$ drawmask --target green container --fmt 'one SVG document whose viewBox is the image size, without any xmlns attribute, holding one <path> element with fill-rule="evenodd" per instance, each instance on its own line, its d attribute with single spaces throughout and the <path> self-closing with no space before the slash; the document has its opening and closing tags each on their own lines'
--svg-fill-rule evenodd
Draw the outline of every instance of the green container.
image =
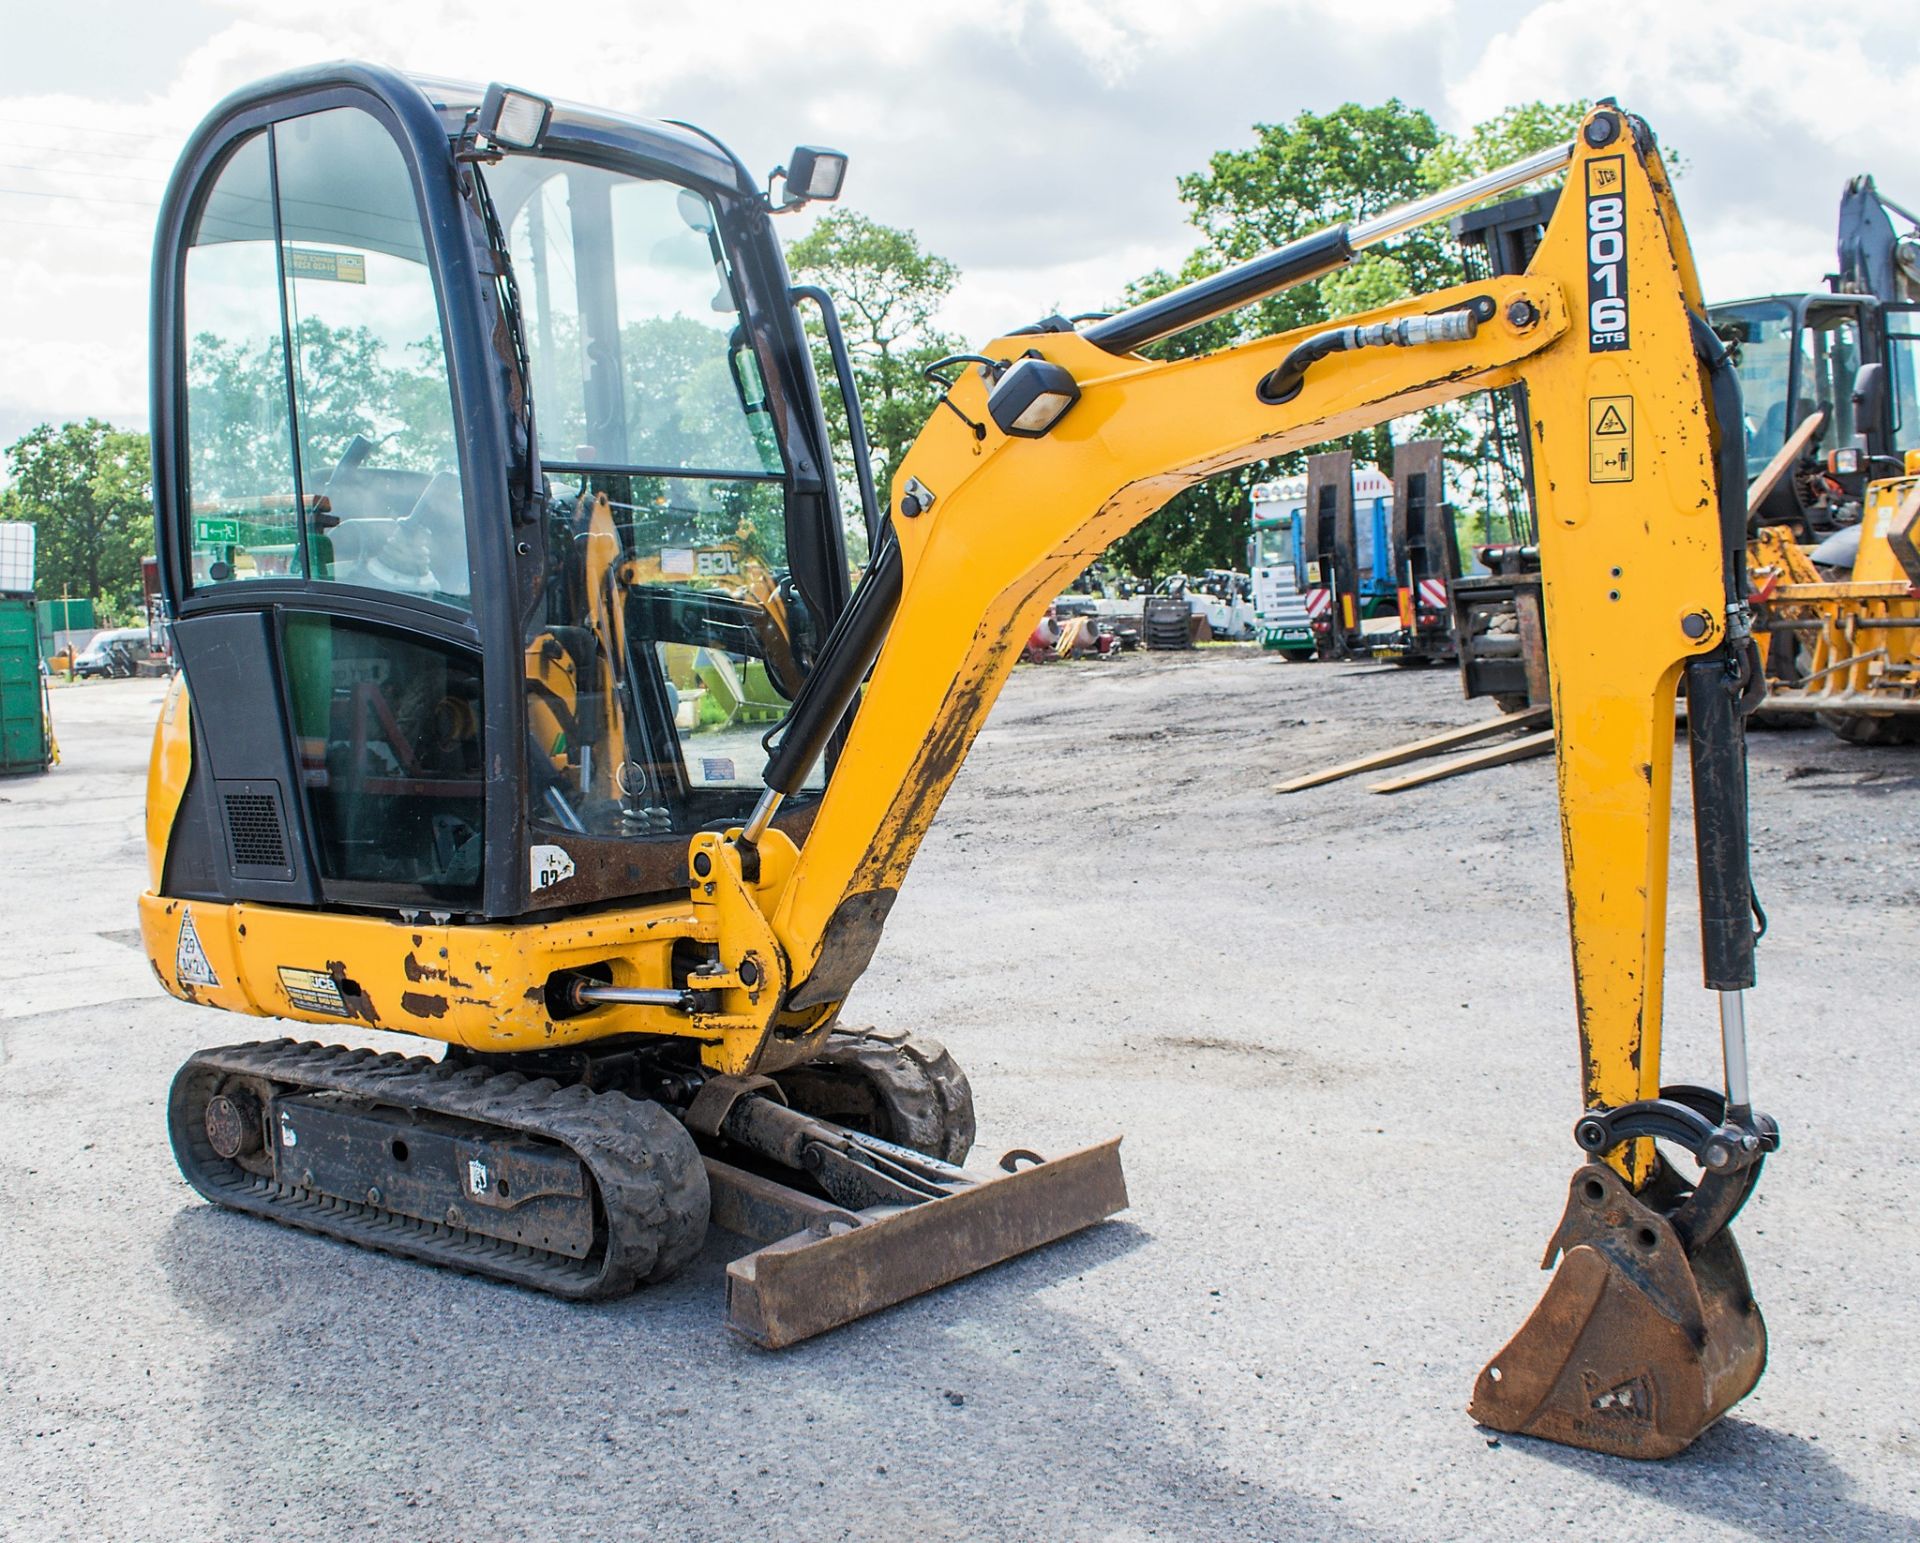
<svg viewBox="0 0 1920 1543">
<path fill-rule="evenodd" d="M 39 627 L 43 650 L 51 653 L 55 635 L 62 632 L 97 630 L 97 624 L 93 599 L 77 599 L 41 600 L 35 603 L 39 618 Z"/>
<path fill-rule="evenodd" d="M 51 743 L 46 715 L 34 605 L 30 600 L 0 599 L 0 775 L 45 772 L 51 757 Z"/>
</svg>

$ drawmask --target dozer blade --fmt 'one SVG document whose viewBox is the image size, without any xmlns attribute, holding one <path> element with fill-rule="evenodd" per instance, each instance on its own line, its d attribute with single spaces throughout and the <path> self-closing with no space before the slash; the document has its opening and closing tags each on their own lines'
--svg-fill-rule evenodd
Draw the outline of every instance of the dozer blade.
<svg viewBox="0 0 1920 1543">
<path fill-rule="evenodd" d="M 1634 1194 L 1611 1167 L 1595 1162 L 1575 1173 L 1565 1215 L 1547 1253 L 1545 1267 L 1564 1254 L 1547 1291 L 1519 1332 L 1479 1375 L 1470 1407 L 1472 1418 L 1489 1427 L 1619 1456 L 1652 1460 L 1677 1454 L 1756 1384 L 1766 1364 L 1766 1331 L 1738 1247 L 1724 1226 L 1689 1253 L 1673 1221 Z"/>
<path fill-rule="evenodd" d="M 1042 1162 L 1023 1152 L 1003 1159 L 1004 1176 L 979 1181 L 918 1205 L 848 1210 L 710 1158 L 707 1164 L 715 1224 L 767 1245 L 728 1265 L 728 1323 L 731 1328 L 767 1348 L 782 1348 L 1077 1232 L 1114 1214 L 1129 1204 L 1116 1139 Z M 1016 1158 L 1031 1160 L 1031 1166 L 1011 1167 Z"/>
</svg>

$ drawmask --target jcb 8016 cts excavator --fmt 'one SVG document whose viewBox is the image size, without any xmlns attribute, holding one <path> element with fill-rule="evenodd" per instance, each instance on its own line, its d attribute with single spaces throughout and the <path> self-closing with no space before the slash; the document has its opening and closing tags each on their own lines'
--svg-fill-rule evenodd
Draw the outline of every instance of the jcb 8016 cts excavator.
<svg viewBox="0 0 1920 1543">
<path fill-rule="evenodd" d="M 1583 1080 L 1579 1167 L 1551 1253 L 1564 1256 L 1537 1313 L 1482 1374 L 1471 1409 L 1486 1424 L 1635 1456 L 1676 1451 L 1755 1384 L 1765 1335 L 1728 1227 L 1777 1137 L 1747 1098 L 1741 1001 L 1753 977 L 1741 714 L 1752 677 L 1742 595 L 1738 385 L 1711 333 L 1659 153 L 1643 124 L 1603 102 L 1568 146 L 1082 327 L 1052 317 L 949 363 L 948 392 L 899 469 L 885 510 L 861 482 L 873 557 L 850 589 L 825 423 L 797 308 L 820 305 L 849 405 L 857 476 L 867 465 L 846 359 L 826 296 L 790 285 L 771 216 L 838 192 L 845 157 L 803 146 L 765 187 L 704 131 L 352 65 L 279 76 L 220 104 L 188 144 L 161 213 L 154 272 L 153 425 L 159 550 L 181 678 L 161 711 L 149 788 L 144 942 L 166 989 L 210 1008 L 444 1041 L 440 1061 L 277 1040 L 196 1053 L 173 1082 L 169 1131 L 183 1173 L 211 1201 L 342 1239 L 580 1298 L 621 1292 L 684 1265 L 712 1223 L 766 1245 L 729 1268 L 730 1322 L 765 1345 L 788 1343 L 1092 1223 L 1126 1204 L 1115 1141 L 1049 1161 L 1015 1151 L 991 1179 L 961 1169 L 974 1129 L 967 1080 L 935 1044 L 838 1023 L 945 790 L 1047 602 L 1121 534 L 1196 479 L 1493 385 L 1527 384 L 1537 456 Z M 1527 272 L 1421 296 L 1321 329 L 1164 364 L 1142 345 L 1349 261 L 1358 250 L 1565 166 L 1572 190 Z M 1661 1087 L 1659 1038 L 1673 701 L 1687 679 L 1708 986 L 1720 993 L 1727 1090 Z M 1698 1160 L 1695 1181 L 1658 1159 L 1656 1137 Z"/>
</svg>

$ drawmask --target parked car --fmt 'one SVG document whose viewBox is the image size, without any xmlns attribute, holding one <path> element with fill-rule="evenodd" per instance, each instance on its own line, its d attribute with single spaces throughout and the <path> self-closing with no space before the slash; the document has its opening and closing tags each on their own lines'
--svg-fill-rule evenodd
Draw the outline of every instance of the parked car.
<svg viewBox="0 0 1920 1543">
<path fill-rule="evenodd" d="M 73 672 L 77 677 L 126 678 L 139 674 L 141 666 L 152 656 L 147 628 L 110 629 L 96 634 L 73 661 Z"/>
</svg>

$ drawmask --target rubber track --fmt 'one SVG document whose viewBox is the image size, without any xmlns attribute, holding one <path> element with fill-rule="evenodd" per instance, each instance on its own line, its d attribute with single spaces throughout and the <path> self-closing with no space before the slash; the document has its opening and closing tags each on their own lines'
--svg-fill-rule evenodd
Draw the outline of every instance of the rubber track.
<svg viewBox="0 0 1920 1543">
<path fill-rule="evenodd" d="M 815 1059 L 776 1076 L 776 1081 L 791 1082 L 794 1106 L 808 1110 L 808 1074 L 852 1074 L 865 1080 L 888 1126 L 876 1134 L 950 1163 L 963 1164 L 974 1143 L 976 1128 L 972 1091 L 966 1075 L 940 1041 L 902 1031 L 843 1027 L 833 1030 Z"/>
<path fill-rule="evenodd" d="M 577 1299 L 616 1297 L 672 1275 L 700 1252 L 710 1205 L 705 1169 L 689 1134 L 658 1104 L 478 1066 L 453 1067 L 424 1058 L 284 1040 L 202 1050 L 176 1073 L 169 1100 L 169 1133 L 181 1172 L 201 1195 L 217 1204 L 367 1247 Z M 253 1173 L 218 1156 L 205 1138 L 202 1110 L 228 1075 L 271 1081 L 279 1093 L 333 1091 L 375 1104 L 423 1111 L 553 1141 L 578 1157 L 592 1177 L 601 1207 L 594 1248 L 583 1260 L 325 1195 Z"/>
</svg>

